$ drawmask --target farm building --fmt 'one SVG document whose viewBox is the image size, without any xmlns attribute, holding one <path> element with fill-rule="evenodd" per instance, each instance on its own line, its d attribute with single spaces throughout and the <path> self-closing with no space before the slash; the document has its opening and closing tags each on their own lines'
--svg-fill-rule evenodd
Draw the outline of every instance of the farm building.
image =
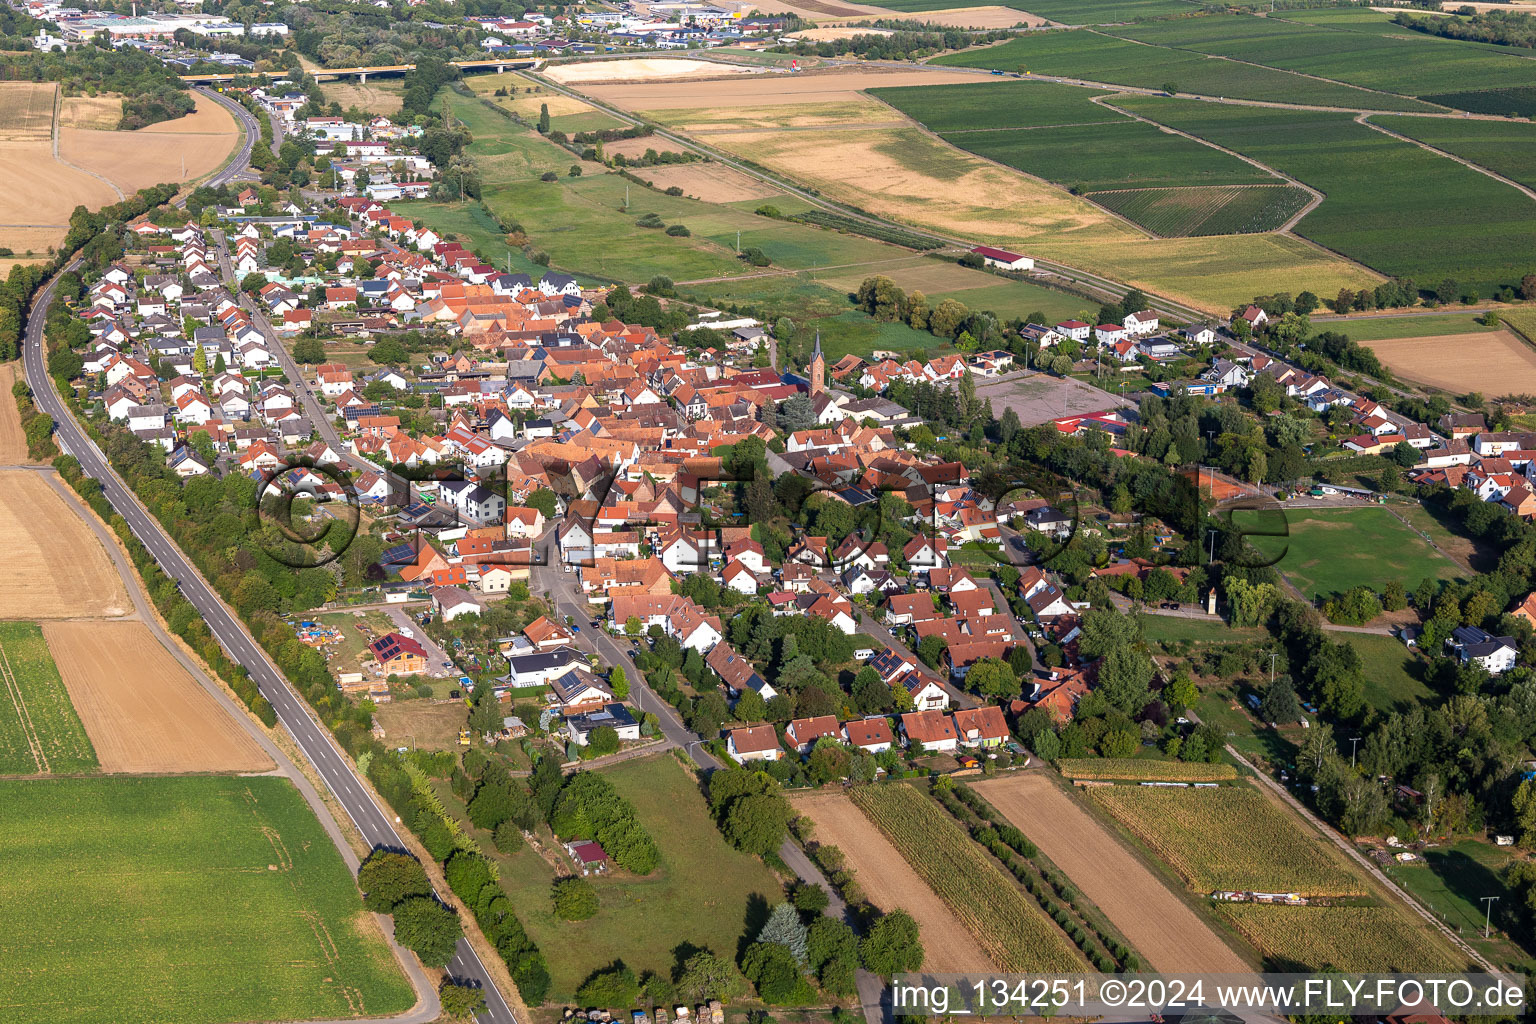
<svg viewBox="0 0 1536 1024">
<path fill-rule="evenodd" d="M 986 265 L 1014 271 L 1028 271 L 1034 269 L 1034 260 L 1024 255 L 1001 249 L 985 246 L 977 246 L 970 251 L 974 254 L 981 256 Z"/>
</svg>

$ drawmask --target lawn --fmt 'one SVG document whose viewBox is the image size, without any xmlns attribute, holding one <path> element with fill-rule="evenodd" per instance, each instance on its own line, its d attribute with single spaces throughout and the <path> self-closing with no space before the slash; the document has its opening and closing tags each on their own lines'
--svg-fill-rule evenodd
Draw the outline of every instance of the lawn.
<svg viewBox="0 0 1536 1024">
<path fill-rule="evenodd" d="M 1536 204 L 1510 187 L 1455 162 L 1354 122 L 1349 114 L 1249 108 L 1153 97 L 1126 97 L 1122 105 L 1152 119 L 1189 132 L 1255 158 L 1322 191 L 1328 198 L 1297 225 L 1297 233 L 1386 274 L 1436 282 L 1448 277 L 1486 295 L 1530 272 L 1529 252 L 1536 246 Z"/>
<path fill-rule="evenodd" d="M 1493 332 L 1498 329 L 1480 323 L 1478 314 L 1458 311 L 1442 314 L 1380 316 L 1362 319 L 1321 321 L 1314 318 L 1313 325 L 1317 330 L 1344 333 L 1354 341 L 1364 344 L 1374 341 L 1404 338 Z"/>
<path fill-rule="evenodd" d="M 1388 14 L 1375 23 L 1356 20 L 1340 23 L 1303 24 L 1285 19 L 1244 15 L 1218 15 L 1110 30 L 1117 35 L 1160 46 L 1227 57 L 1392 93 L 1415 96 L 1465 88 L 1470 82 L 1485 88 L 1536 85 L 1536 65 L 1528 59 L 1529 51 L 1439 38 L 1391 25 Z"/>
<path fill-rule="evenodd" d="M 1363 662 L 1365 684 L 1364 695 L 1367 702 L 1381 712 L 1403 711 L 1432 702 L 1436 694 L 1422 681 L 1428 664 L 1396 638 L 1380 634 L 1340 633 L 1335 638 L 1346 640 L 1359 654 Z"/>
<path fill-rule="evenodd" d="M 96 771 L 98 764 L 95 752 L 69 697 L 38 624 L 27 622 L 0 622 L 0 679 L 4 683 L 0 698 L 0 774 L 69 773 Z"/>
<path fill-rule="evenodd" d="M 692 777 L 670 754 L 631 760 L 603 770 L 620 794 L 634 805 L 640 819 L 660 848 L 661 867 L 645 878 L 609 876 L 594 878 L 601 907 L 595 917 L 577 923 L 557 919 L 552 912 L 550 888 L 554 872 L 527 846 L 510 856 L 499 855 L 501 879 L 525 927 L 548 957 L 552 980 L 550 1002 L 568 1001 L 587 975 L 619 959 L 639 974 L 649 969 L 670 978 L 678 951 L 693 945 L 733 959 L 748 922 L 760 922 L 766 906 L 781 900 L 782 886 L 762 862 L 725 844 Z"/>
<path fill-rule="evenodd" d="M 1090 30 L 1025 34 L 998 45 L 940 56 L 931 62 L 940 65 L 997 69 L 1155 89 L 1171 84 L 1182 92 L 1220 97 L 1363 109 L 1415 111 L 1436 109 L 1414 99 L 1378 93 L 1272 68 L 1214 59 L 1198 53 L 1116 39 Z M 1185 19 L 1171 24 L 1185 25 Z"/>
<path fill-rule="evenodd" d="M 1391 580 L 1401 581 L 1410 592 L 1423 578 L 1454 578 L 1462 575 L 1460 568 L 1433 549 L 1425 539 L 1381 506 L 1339 509 L 1285 508 L 1286 536 L 1249 536 L 1249 542 L 1309 598 L 1335 594 L 1363 584 L 1379 591 Z M 1252 513 L 1234 512 L 1235 522 L 1254 522 Z M 1271 528 L 1268 517 L 1262 526 Z"/>
<path fill-rule="evenodd" d="M 1527 971 L 1532 963 L 1530 953 L 1500 933 L 1507 931 L 1528 942 L 1514 905 L 1505 906 L 1512 898 L 1502 880 L 1504 869 L 1519 856 L 1512 848 L 1502 848 L 1483 841 L 1468 839 L 1424 851 L 1424 860 L 1390 866 L 1390 876 L 1497 965 Z M 1487 940 L 1482 938 L 1488 904 L 1481 901 L 1486 896 L 1502 896 L 1493 913 L 1493 936 Z"/>
<path fill-rule="evenodd" d="M 1264 630 L 1254 627 L 1233 627 L 1219 618 L 1197 619 L 1178 616 L 1150 614 L 1143 614 L 1138 617 L 1143 636 L 1148 642 L 1167 643 L 1186 641 L 1194 643 L 1234 643 L 1250 641 L 1264 636 Z"/>
<path fill-rule="evenodd" d="M 355 883 L 315 817 L 288 780 L 272 776 L 72 779 L 0 782 L 0 859 L 8 868 L 0 878 L 0 917 L 6 926 L 6 973 L 12 982 L 0 996 L 0 1015 L 10 1024 L 202 1024 L 206 1022 L 385 1016 L 411 1007 L 414 997 L 362 903 Z"/>
</svg>

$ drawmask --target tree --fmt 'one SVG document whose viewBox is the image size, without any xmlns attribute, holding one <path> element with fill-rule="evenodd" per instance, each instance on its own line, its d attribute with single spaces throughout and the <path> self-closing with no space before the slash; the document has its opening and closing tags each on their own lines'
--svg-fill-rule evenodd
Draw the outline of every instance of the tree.
<svg viewBox="0 0 1536 1024">
<path fill-rule="evenodd" d="M 538 130 L 540 134 L 546 135 L 550 132 L 551 122 L 549 110 L 547 103 L 542 103 L 538 120 Z"/>
<path fill-rule="evenodd" d="M 1107 731 L 1099 742 L 1100 753 L 1107 758 L 1128 758 L 1133 756 L 1140 747 L 1140 736 L 1129 729 L 1118 728 Z"/>
<path fill-rule="evenodd" d="M 1511 803 L 1519 843 L 1526 848 L 1536 846 L 1536 780 L 1526 779 L 1520 783 L 1513 795 Z"/>
<path fill-rule="evenodd" d="M 585 879 L 577 877 L 560 878 L 554 883 L 552 895 L 554 912 L 557 917 L 570 921 L 585 920 L 595 915 L 599 909 L 598 896 L 595 888 Z"/>
<path fill-rule="evenodd" d="M 815 998 L 814 991 L 801 975 L 799 964 L 788 948 L 778 943 L 755 942 L 747 948 L 742 961 L 742 971 L 755 985 L 762 1000 L 771 1005 L 805 1005 Z"/>
<path fill-rule="evenodd" d="M 258 292 L 269 283 L 266 275 L 254 271 L 247 274 L 242 278 L 240 288 L 246 292 L 254 294 Z"/>
<path fill-rule="evenodd" d="M 1130 715 L 1138 714 L 1150 701 L 1150 683 L 1155 670 L 1150 658 L 1145 652 L 1127 647 L 1117 647 L 1104 657 L 1100 666 L 1098 690 L 1110 706 Z"/>
<path fill-rule="evenodd" d="M 979 694 L 992 697 L 1017 697 L 1020 692 L 1019 680 L 1008 662 L 995 658 L 983 658 L 971 665 L 966 675 L 966 681 L 970 689 Z"/>
<path fill-rule="evenodd" d="M 623 666 L 615 666 L 611 669 L 608 682 L 614 696 L 622 700 L 628 698 L 630 691 L 630 685 Z"/>
<path fill-rule="evenodd" d="M 930 668 L 937 668 L 945 650 L 949 647 L 947 641 L 943 636 L 932 634 L 921 639 L 917 647 L 916 653 L 920 660 Z"/>
<path fill-rule="evenodd" d="M 364 905 L 369 910 L 380 913 L 391 913 L 396 905 L 409 898 L 431 894 L 431 886 L 423 866 L 410 855 L 378 849 L 360 867 L 358 875 L 359 888 L 364 892 Z"/>
<path fill-rule="evenodd" d="M 318 338 L 301 338 L 295 343 L 292 354 L 295 361 L 304 364 L 317 364 L 325 361 L 326 355 L 324 344 Z"/>
<path fill-rule="evenodd" d="M 767 713 L 766 702 L 759 692 L 750 688 L 746 688 L 741 692 L 734 709 L 737 720 L 749 723 L 755 723 L 765 721 Z"/>
<path fill-rule="evenodd" d="M 469 1022 L 486 1009 L 486 1000 L 483 990 L 479 988 L 460 984 L 449 978 L 444 978 L 439 991 L 440 1002 L 444 1016 L 455 1021 Z"/>
<path fill-rule="evenodd" d="M 462 928 L 456 914 L 434 899 L 426 897 L 411 897 L 394 907 L 395 937 L 399 943 L 415 952 L 424 966 L 438 968 L 446 966 L 454 957 L 456 944 L 462 936 Z"/>
<path fill-rule="evenodd" d="M 620 749 L 621 742 L 615 727 L 604 725 L 593 730 L 588 739 L 588 750 L 593 757 L 600 757 L 615 753 Z"/>
<path fill-rule="evenodd" d="M 836 995 L 851 995 L 855 988 L 855 975 L 858 965 L 858 938 L 846 922 L 820 914 L 813 922 L 808 933 L 807 953 L 811 968 L 817 972 L 823 988 Z"/>
<path fill-rule="evenodd" d="M 529 494 L 526 500 L 526 507 L 538 509 L 542 513 L 546 520 L 551 519 L 555 516 L 558 508 L 558 497 L 553 491 L 546 487 L 539 487 Z"/>
<path fill-rule="evenodd" d="M 194 371 L 201 376 L 207 374 L 209 367 L 206 350 L 199 344 L 194 347 L 192 363 Z"/>
<path fill-rule="evenodd" d="M 606 968 L 593 972 L 576 991 L 577 1002 L 585 1006 L 608 1007 L 624 1007 L 634 1003 L 640 992 L 640 984 L 633 971 L 621 961 L 615 961 Z"/>
<path fill-rule="evenodd" d="M 819 915 L 826 909 L 830 901 L 827 891 L 820 885 L 810 882 L 801 882 L 796 884 L 792 892 L 791 899 L 796 909 L 808 914 Z"/>
<path fill-rule="evenodd" d="M 1180 674 L 1164 686 L 1162 693 L 1162 698 L 1165 703 L 1177 709 L 1191 708 L 1199 700 L 1199 689 L 1188 675 Z"/>
<path fill-rule="evenodd" d="M 924 953 L 917 924 L 907 911 L 897 910 L 883 916 L 872 925 L 859 945 L 860 959 L 867 970 L 885 977 L 921 969 Z"/>
<path fill-rule="evenodd" d="M 729 960 L 705 950 L 693 954 L 685 961 L 677 978 L 677 988 L 680 995 L 691 1001 L 726 1000 L 739 996 L 744 988 L 740 973 Z"/>
<path fill-rule="evenodd" d="M 790 809 L 788 802 L 776 792 L 746 796 L 733 802 L 724 820 L 724 834 L 731 843 L 741 850 L 762 856 L 778 848 L 787 834 Z"/>
<path fill-rule="evenodd" d="M 856 673 L 851 692 L 857 709 L 864 715 L 876 714 L 889 710 L 893 705 L 891 689 L 881 678 L 878 672 L 866 664 Z"/>
<path fill-rule="evenodd" d="M 384 338 L 374 344 L 369 353 L 369 359 L 378 365 L 399 365 L 405 363 L 408 359 L 408 354 L 402 342 L 395 338 Z"/>
<path fill-rule="evenodd" d="M 803 967 L 808 964 L 807 951 L 807 930 L 796 907 L 787 901 L 776 905 L 756 938 L 759 943 L 777 943 L 788 948 L 798 964 Z"/>
<path fill-rule="evenodd" d="M 1268 689 L 1260 705 L 1260 713 L 1266 721 L 1273 723 L 1293 723 L 1301 720 L 1302 712 L 1299 701 L 1288 676 L 1280 676 Z"/>
</svg>

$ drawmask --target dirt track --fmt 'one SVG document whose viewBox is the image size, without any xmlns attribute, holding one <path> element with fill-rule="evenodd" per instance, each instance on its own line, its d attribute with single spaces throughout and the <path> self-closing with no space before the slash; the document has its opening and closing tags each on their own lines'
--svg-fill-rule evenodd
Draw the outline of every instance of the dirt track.
<svg viewBox="0 0 1536 1024">
<path fill-rule="evenodd" d="M 17 363 L 0 364 L 0 464 L 9 465 L 22 464 L 30 461 L 17 407 L 10 391 L 17 376 Z"/>
<path fill-rule="evenodd" d="M 42 628 L 72 701 L 95 748 L 103 772 L 267 771 L 275 767 L 251 736 L 195 682 L 141 622 L 49 622 Z"/>
<path fill-rule="evenodd" d="M 918 922 L 925 953 L 923 968 L 929 971 L 974 973 L 996 969 L 972 936 L 913 871 L 901 855 L 842 793 L 820 793 L 793 799 L 794 810 L 815 822 L 814 840 L 839 847 L 855 874 L 855 879 L 870 901 L 882 910 L 904 909 Z"/>
<path fill-rule="evenodd" d="M 5 552 L 7 582 L 0 590 L 0 618 L 32 620 L 126 615 L 131 607 L 120 578 L 100 544 L 74 510 L 68 507 L 39 472 L 24 470 L 0 471 L 0 549 Z"/>
<path fill-rule="evenodd" d="M 1038 774 L 1020 774 L 975 783 L 973 787 L 1039 846 L 1105 914 L 1155 970 L 1166 972 L 1243 972 L 1250 968 L 1224 941 L 1105 828 L 1047 778 Z"/>
</svg>

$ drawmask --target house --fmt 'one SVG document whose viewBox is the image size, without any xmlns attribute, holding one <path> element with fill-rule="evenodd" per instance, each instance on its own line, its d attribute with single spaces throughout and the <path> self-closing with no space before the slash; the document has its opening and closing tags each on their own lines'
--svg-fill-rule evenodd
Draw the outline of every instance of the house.
<svg viewBox="0 0 1536 1024">
<path fill-rule="evenodd" d="M 985 265 L 1013 271 L 1031 271 L 1034 267 L 1034 260 L 1024 255 L 1001 249 L 985 246 L 971 248 L 970 252 L 981 257 Z"/>
<path fill-rule="evenodd" d="M 869 754 L 878 754 L 891 748 L 894 743 L 894 738 L 887 720 L 883 716 L 848 722 L 843 726 L 844 737 L 848 744 Z"/>
<path fill-rule="evenodd" d="M 575 641 L 575 634 L 566 626 L 545 616 L 541 616 L 524 627 L 523 633 L 538 651 L 547 651 L 572 646 Z"/>
<path fill-rule="evenodd" d="M 565 728 L 570 740 L 580 747 L 587 747 L 592 733 L 599 728 L 608 727 L 614 729 L 620 741 L 637 741 L 640 737 L 640 725 L 627 708 L 620 703 L 609 703 L 595 709 L 568 716 L 565 720 Z"/>
<path fill-rule="evenodd" d="M 809 753 L 819 739 L 830 738 L 841 741 L 842 729 L 835 716 L 828 715 L 794 720 L 790 722 L 785 731 L 785 738 L 796 751 L 802 754 Z"/>
<path fill-rule="evenodd" d="M 779 743 L 777 734 L 771 724 L 733 729 L 727 734 L 727 754 L 740 765 L 751 761 L 776 761 L 782 756 L 783 751 Z"/>
<path fill-rule="evenodd" d="M 727 643 L 716 644 L 705 659 L 707 666 L 717 674 L 735 696 L 749 689 L 761 695 L 766 702 L 778 693 L 765 681 L 748 660 L 737 652 Z"/>
<path fill-rule="evenodd" d="M 397 632 L 391 632 L 370 642 L 368 647 L 386 675 L 409 675 L 426 671 L 428 664 L 426 652 L 420 643 Z"/>
<path fill-rule="evenodd" d="M 1001 706 L 985 705 L 977 708 L 956 710 L 953 714 L 953 726 L 960 744 L 968 746 L 991 747 L 1000 745 L 1008 739 L 1009 731 Z"/>
<path fill-rule="evenodd" d="M 1080 320 L 1073 319 L 1056 324 L 1054 329 L 1056 333 L 1080 343 L 1086 342 L 1092 332 L 1092 325 Z"/>
<path fill-rule="evenodd" d="M 613 701 L 615 696 L 607 684 L 583 669 L 573 668 L 549 681 L 548 703 L 566 713 L 575 710 L 592 709 Z"/>
<path fill-rule="evenodd" d="M 1491 675 L 1501 674 L 1514 666 L 1518 653 L 1515 638 L 1507 636 L 1495 636 L 1477 627 L 1463 626 L 1455 629 L 1446 644 L 1462 664 L 1475 662 Z"/>
<path fill-rule="evenodd" d="M 1533 592 L 1517 604 L 1509 613 L 1513 617 L 1524 621 L 1536 628 L 1536 592 Z"/>
<path fill-rule="evenodd" d="M 464 615 L 482 615 L 485 609 L 480 600 L 468 592 L 457 587 L 450 586 L 437 588 L 432 594 L 432 605 L 445 622 L 451 622 Z"/>
<path fill-rule="evenodd" d="M 922 711 L 941 711 L 948 708 L 950 701 L 949 695 L 935 678 L 915 670 L 908 673 L 897 682 L 907 690 L 916 710 Z"/>
<path fill-rule="evenodd" d="M 958 740 L 952 720 L 939 710 L 906 713 L 901 716 L 900 729 L 909 746 L 920 745 L 924 752 L 953 752 L 957 748 Z"/>
<path fill-rule="evenodd" d="M 891 626 L 910 625 L 937 617 L 932 598 L 926 593 L 898 593 L 890 596 L 887 600 L 885 612 L 885 621 Z"/>
<path fill-rule="evenodd" d="M 508 653 L 507 658 L 509 669 L 508 682 L 515 687 L 548 685 L 571 669 L 586 666 L 586 659 L 577 652 L 568 648 L 544 651 L 531 654 Z"/>
<path fill-rule="evenodd" d="M 1256 305 L 1249 305 L 1233 319 L 1246 321 L 1252 329 L 1256 329 L 1269 322 L 1270 318 L 1266 311 Z"/>
<path fill-rule="evenodd" d="M 471 481 L 454 480 L 439 482 L 437 489 L 441 505 L 455 510 L 462 517 L 481 525 L 501 522 L 507 503 L 503 496 Z"/>
<path fill-rule="evenodd" d="M 1158 333 L 1160 322 L 1158 316 L 1149 310 L 1142 310 L 1125 315 L 1122 324 L 1126 332 L 1133 338 L 1144 338 Z"/>
</svg>

